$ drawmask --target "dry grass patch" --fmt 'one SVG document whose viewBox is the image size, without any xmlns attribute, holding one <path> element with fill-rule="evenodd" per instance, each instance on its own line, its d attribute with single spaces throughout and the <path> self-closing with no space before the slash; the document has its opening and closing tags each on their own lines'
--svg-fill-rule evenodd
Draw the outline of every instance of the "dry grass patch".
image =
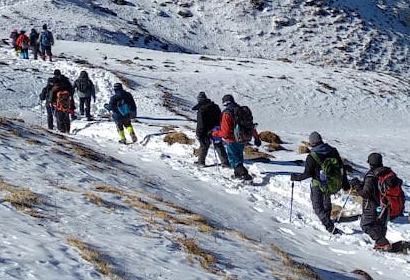
<svg viewBox="0 0 410 280">
<path fill-rule="evenodd" d="M 79 239 L 79 238 L 70 236 L 72 237 L 67 237 L 67 241 L 70 246 L 77 248 L 80 252 L 80 256 L 85 260 L 93 264 L 96 269 L 102 274 L 109 277 L 109 278 L 114 280 L 118 280 L 123 279 L 117 275 L 116 275 L 111 271 L 110 264 L 102 259 L 100 253 L 96 250 L 92 248 L 88 245 Z"/>
<path fill-rule="evenodd" d="M 270 131 L 262 131 L 264 132 L 260 132 L 259 135 L 260 139 L 263 141 L 270 143 L 282 144 L 283 143 L 279 136 L 276 134 Z"/>
<path fill-rule="evenodd" d="M 91 192 L 87 192 L 83 195 L 87 198 L 87 200 L 94 204 L 99 205 L 97 206 L 101 206 L 105 203 L 103 203 L 103 199 L 99 196 Z"/>
<path fill-rule="evenodd" d="M 285 150 L 285 148 L 279 144 L 277 143 L 269 143 L 269 144 L 265 146 L 265 148 L 268 152 L 272 152 L 281 150 Z"/>
<path fill-rule="evenodd" d="M 170 145 L 172 145 L 176 143 L 193 145 L 192 144 L 195 142 L 195 139 L 191 139 L 187 137 L 184 133 L 180 132 L 170 132 L 172 133 L 168 133 L 164 138 L 164 142 L 166 142 Z"/>
<path fill-rule="evenodd" d="M 305 146 L 306 145 L 302 145 L 298 147 L 298 154 L 301 154 L 310 153 L 310 151 L 309 147 Z"/>
<path fill-rule="evenodd" d="M 296 261 L 291 258 L 288 253 L 285 252 L 278 247 L 274 245 L 271 245 L 272 249 L 276 252 L 282 262 L 284 266 L 288 267 L 292 272 L 299 276 L 308 277 L 312 279 L 318 280 L 322 280 L 319 276 L 309 265 L 302 263 Z"/>
<path fill-rule="evenodd" d="M 122 195 L 124 195 L 124 191 L 123 191 L 120 189 L 115 187 L 111 187 L 107 185 L 103 184 L 95 184 L 94 187 L 96 191 L 115 194 Z"/>
<path fill-rule="evenodd" d="M 159 211 L 158 207 L 151 203 L 144 201 L 139 198 L 135 196 L 127 195 L 128 199 L 124 202 L 131 207 L 144 210 L 153 211 Z"/>
<path fill-rule="evenodd" d="M 196 256 L 200 258 L 200 263 L 203 268 L 207 270 L 211 270 L 211 266 L 217 262 L 217 258 L 215 256 L 199 247 L 195 239 L 191 238 L 177 238 L 176 242 L 182 245 L 186 252 L 187 252 Z"/>
<path fill-rule="evenodd" d="M 19 210 L 24 210 L 28 208 L 32 208 L 43 203 L 41 198 L 36 194 L 30 190 L 28 189 L 23 189 L 19 190 L 17 189 L 13 189 L 11 194 L 4 196 L 4 200 L 9 202 L 15 207 Z"/>
<path fill-rule="evenodd" d="M 247 159 L 268 159 L 274 157 L 264 152 L 260 152 L 258 149 L 251 146 L 245 146 L 244 153 L 244 158 Z"/>
<path fill-rule="evenodd" d="M 24 140 L 29 144 L 31 144 L 40 145 L 42 142 L 36 139 L 29 138 L 29 139 Z"/>
</svg>

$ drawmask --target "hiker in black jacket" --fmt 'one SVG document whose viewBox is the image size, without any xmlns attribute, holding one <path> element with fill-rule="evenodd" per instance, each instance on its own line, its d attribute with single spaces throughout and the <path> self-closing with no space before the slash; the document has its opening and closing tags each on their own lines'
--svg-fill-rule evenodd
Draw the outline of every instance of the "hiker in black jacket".
<svg viewBox="0 0 410 280">
<path fill-rule="evenodd" d="M 380 192 L 378 185 L 378 177 L 391 171 L 390 167 L 384 167 L 382 161 L 382 155 L 378 153 L 371 153 L 368 157 L 368 161 L 370 169 L 366 174 L 364 178 L 364 182 L 362 182 L 357 178 L 352 179 L 350 183 L 351 185 L 363 199 L 362 206 L 362 215 L 360 224 L 364 232 L 368 234 L 375 242 L 374 249 L 381 250 L 391 250 L 391 243 L 386 239 L 387 225 L 389 217 L 389 211 L 383 211 L 381 208 L 379 196 Z M 402 181 L 398 177 L 397 180 Z"/>
<path fill-rule="evenodd" d="M 335 234 L 342 234 L 343 232 L 334 226 L 334 224 L 331 218 L 331 210 L 332 208 L 330 194 L 322 193 L 319 187 L 311 185 L 311 192 L 310 197 L 313 208 L 316 214 L 328 232 Z M 330 157 L 335 157 L 340 163 L 341 168 L 343 163 L 337 149 L 323 142 L 321 135 L 317 131 L 310 133 L 309 142 L 312 147 L 311 152 L 316 152 L 318 156 L 322 161 Z M 320 164 L 315 160 L 311 154 L 309 154 L 306 159 L 305 164 L 305 171 L 301 174 L 291 174 L 291 181 L 301 181 L 310 178 L 319 180 Z M 346 184 L 343 184 L 344 188 L 347 188 Z"/>
<path fill-rule="evenodd" d="M 196 135 L 198 140 L 200 144 L 198 161 L 194 163 L 201 166 L 205 166 L 205 161 L 211 142 L 210 133 L 215 126 L 220 126 L 221 115 L 221 111 L 218 105 L 209 99 L 204 92 L 200 92 L 197 97 L 198 104 L 191 109 L 197 110 L 197 118 Z M 214 141 L 213 144 L 216 151 L 223 167 L 229 167 L 228 157 L 221 139 L 218 141 Z"/>
</svg>

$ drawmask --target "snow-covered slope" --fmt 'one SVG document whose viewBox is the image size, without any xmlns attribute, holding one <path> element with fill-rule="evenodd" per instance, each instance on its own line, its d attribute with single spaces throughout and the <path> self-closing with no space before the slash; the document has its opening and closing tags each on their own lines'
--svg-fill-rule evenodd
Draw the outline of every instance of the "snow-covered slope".
<svg viewBox="0 0 410 280">
<path fill-rule="evenodd" d="M 1 115 L 24 120 L 26 124 L 13 124 L 3 121 L 1 142 L 3 191 L 2 211 L 6 221 L 2 251 L 5 261 L 1 271 L 2 279 L 55 279 L 56 275 L 64 275 L 63 279 L 105 279 L 99 265 L 84 256 L 83 249 L 95 250 L 111 269 L 112 275 L 105 278 L 142 279 L 222 279 L 229 276 L 238 279 L 282 279 L 288 275 L 301 274 L 288 268 L 289 260 L 276 250 L 276 246 L 289 253 L 293 259 L 310 265 L 321 279 L 362 279 L 349 272 L 358 269 L 366 271 L 375 278 L 400 280 L 409 278 L 408 256 L 374 252 L 372 240 L 360 230 L 359 220 L 338 224 L 347 234 L 331 238 L 314 215 L 309 198 L 309 181 L 295 184 L 292 220 L 289 224 L 289 211 L 291 196 L 289 173 L 303 170 L 299 163 L 306 155 L 297 153 L 297 148 L 312 130 L 317 130 L 349 160 L 359 172 L 351 175 L 362 175 L 365 169 L 368 152 L 377 151 L 384 153 L 386 165 L 392 166 L 405 181 L 405 192 L 408 197 L 408 162 L 404 155 L 410 151 L 408 140 L 408 84 L 402 76 L 333 68 L 327 69 L 307 65 L 258 59 L 244 59 L 168 53 L 110 45 L 73 42 L 60 42 L 55 49 L 59 56 L 54 63 L 16 58 L 10 48 L 1 49 L 0 91 L 3 97 L 0 106 Z M 228 179 L 233 171 L 212 166 L 203 170 L 193 167 L 192 162 L 196 159 L 192 151 L 197 145 L 166 144 L 163 140 L 165 131 L 172 129 L 194 139 L 194 113 L 191 109 L 200 89 L 219 104 L 223 93 L 232 93 L 239 103 L 252 107 L 260 131 L 272 130 L 281 136 L 286 150 L 270 153 L 274 158 L 264 163 L 247 160 L 245 164 L 255 176 L 255 186 L 240 186 Z M 113 83 L 123 81 L 137 100 L 139 121 L 133 124 L 140 140 L 147 139 L 140 145 L 118 146 L 114 123 L 105 120 L 93 122 L 73 121 L 71 135 L 64 136 L 26 125 L 44 126 L 45 117 L 37 98 L 41 88 L 57 67 L 73 81 L 81 70 L 87 70 L 97 87 L 97 99 L 92 108 L 92 114 L 98 115 L 109 98 Z M 28 212 L 36 217 L 20 213 L 9 201 L 10 190 L 29 189 L 42 199 L 42 203 L 31 202 Z M 410 227 L 404 217 L 389 224 L 388 238 L 393 241 L 409 238 Z M 194 241 L 204 251 L 218 257 L 211 271 L 200 265 L 205 255 L 185 251 L 188 241 Z M 180 226 L 169 222 L 186 218 L 176 214 L 185 211 L 200 215 L 206 221 L 189 226 Z M 141 210 L 135 196 L 154 204 L 160 213 Z M 361 206 L 352 198 L 348 201 L 345 214 L 359 213 Z M 333 198 L 336 205 L 343 205 L 347 194 L 340 194 Z M 212 149 L 206 159 L 211 166 L 215 160 Z M 208 223 L 213 227 L 210 234 L 203 231 Z M 260 150 L 266 152 L 265 143 Z M 238 235 L 247 238 L 237 240 Z"/>
<path fill-rule="evenodd" d="M 380 0 L 362 1 L 320 1 L 280 0 L 264 1 L 263 9 L 256 9 L 249 0 L 222 1 L 215 0 L 201 1 L 130 0 L 124 5 L 119 5 L 110 0 L 90 1 L 47 0 L 32 1 L 0 1 L 1 16 L 0 23 L 4 27 L 0 32 L 5 39 L 13 28 L 22 28 L 41 27 L 43 23 L 48 23 L 59 39 L 110 43 L 173 51 L 182 51 L 205 54 L 246 57 L 256 57 L 307 62 L 325 66 L 343 66 L 358 69 L 406 72 L 409 68 L 409 1 Z"/>
</svg>

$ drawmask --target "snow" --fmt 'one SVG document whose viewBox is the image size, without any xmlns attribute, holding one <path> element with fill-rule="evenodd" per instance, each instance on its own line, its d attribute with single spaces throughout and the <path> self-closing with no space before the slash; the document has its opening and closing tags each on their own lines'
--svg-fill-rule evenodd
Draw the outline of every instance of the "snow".
<svg viewBox="0 0 410 280">
<path fill-rule="evenodd" d="M 361 231 L 358 220 L 337 224 L 347 234 L 340 236 L 329 236 L 313 212 L 309 196 L 309 180 L 294 183 L 292 222 L 290 222 L 291 185 L 288 174 L 304 170 L 296 161 L 305 159 L 306 154 L 297 154 L 297 147 L 315 130 L 358 170 L 354 175 L 362 176 L 367 168 L 366 158 L 370 152 L 382 152 L 385 165 L 392 167 L 404 181 L 404 192 L 409 196 L 409 161 L 405 158 L 409 151 L 409 87 L 406 72 L 365 71 L 336 65 L 324 67 L 299 61 L 290 62 L 267 59 L 250 52 L 253 47 L 246 48 L 241 58 L 233 51 L 216 53 L 217 46 L 199 54 L 181 54 L 126 46 L 112 39 L 111 44 L 87 42 L 93 36 L 98 41 L 108 33 L 97 31 L 97 27 L 112 31 L 126 25 L 88 8 L 89 1 L 0 1 L 2 13 L 14 19 L 16 10 L 22 15 L 22 23 L 40 26 L 39 19 L 47 20 L 59 36 L 53 51 L 56 56 L 54 62 L 17 59 L 9 45 L 0 47 L 0 113 L 2 117 L 0 129 L 1 180 L 0 187 L 2 226 L 0 252 L 0 279 L 284 279 L 295 274 L 274 248 L 278 247 L 297 261 L 310 265 L 322 279 L 363 279 L 350 271 L 361 268 L 375 279 L 409 279 L 409 256 L 377 252 L 373 250 L 373 241 Z M 195 112 L 191 110 L 199 90 L 220 105 L 223 94 L 232 93 L 239 104 L 246 104 L 252 109 L 259 131 L 273 131 L 282 138 L 286 150 L 273 152 L 269 163 L 246 161 L 245 165 L 255 177 L 255 186 L 241 186 L 228 178 L 234 171 L 214 166 L 199 168 L 194 166 L 193 148 L 199 143 L 169 145 L 163 141 L 165 128 L 171 128 L 195 140 Z M 96 86 L 98 99 L 92 105 L 92 115 L 98 116 L 109 99 L 115 82 L 124 82 L 137 101 L 138 117 L 133 126 L 141 144 L 119 145 L 114 123 L 107 120 L 91 122 L 80 120 L 72 121 L 72 134 L 66 135 L 45 129 L 46 115 L 37 97 L 48 79 L 57 68 L 73 82 L 82 70 L 86 70 Z M 189 42 L 196 53 L 200 44 L 231 46 L 233 50 L 243 48 L 224 31 L 211 41 L 182 40 L 178 32 L 185 32 L 179 19 L 161 29 L 161 22 L 151 21 L 158 29 L 149 26 L 152 1 L 129 1 L 129 6 L 117 6 L 105 1 L 97 1 L 102 5 L 128 13 L 130 6 L 147 18 L 146 27 L 166 35 L 175 30 L 173 44 L 186 48 Z M 410 226 L 405 216 L 389 223 L 387 237 L 391 242 L 410 239 Z M 32 191 L 41 201 L 20 210 L 8 201 L 11 194 L 24 189 Z M 342 206 L 347 199 L 345 214 L 355 214 L 361 210 L 356 198 L 340 192 L 333 199 L 333 203 Z M 93 259 L 85 257 L 85 248 L 99 252 L 98 259 L 108 264 L 110 272 L 105 275 Z M 232 6 L 242 8 L 233 1 L 226 6 L 211 0 L 219 14 L 228 14 Z M 203 250 L 201 255 L 188 252 L 184 246 L 190 240 Z M 198 13 L 204 12 L 212 24 L 211 7 L 200 1 Z M 205 260 L 209 253 L 217 259 L 208 269 Z M 92 35 L 79 32 L 80 24 L 88 25 Z M 214 153 L 210 148 L 206 164 L 215 164 Z M 1 34 L 7 38 L 12 25 L 9 20 Z M 170 100 L 173 111 L 163 105 L 165 96 Z M 264 12 L 276 11 L 274 1 Z M 29 16 L 32 11 L 39 16 L 36 21 Z M 232 22 L 225 27 L 232 30 L 235 23 L 232 16 Z M 41 13 L 46 6 L 50 13 Z M 266 151 L 264 142 L 259 150 Z M 251 28 L 245 20 L 242 25 Z"/>
</svg>

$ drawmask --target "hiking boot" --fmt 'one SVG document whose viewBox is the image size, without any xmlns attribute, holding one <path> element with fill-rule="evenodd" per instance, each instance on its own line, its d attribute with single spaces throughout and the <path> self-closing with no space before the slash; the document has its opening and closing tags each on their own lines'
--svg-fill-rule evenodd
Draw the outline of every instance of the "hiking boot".
<svg viewBox="0 0 410 280">
<path fill-rule="evenodd" d="M 126 139 L 121 139 L 117 142 L 121 144 L 126 144 Z"/>
<path fill-rule="evenodd" d="M 138 138 L 137 137 L 133 132 L 131 135 L 132 141 L 133 143 L 137 142 Z"/>
<path fill-rule="evenodd" d="M 333 235 L 341 235 L 345 233 L 341 230 L 335 227 L 334 228 L 331 232 Z"/>
<path fill-rule="evenodd" d="M 77 120 L 78 117 L 75 115 L 71 115 L 71 121 Z"/>
<path fill-rule="evenodd" d="M 205 167 L 205 163 L 204 163 L 197 161 L 193 163 L 195 164 L 195 165 L 199 167 Z"/>
<path fill-rule="evenodd" d="M 374 248 L 375 250 L 388 251 L 392 249 L 392 245 L 389 243 L 385 243 L 387 244 L 375 244 Z"/>
<path fill-rule="evenodd" d="M 230 165 L 227 163 L 223 163 L 220 165 L 224 168 L 230 168 Z"/>
</svg>

